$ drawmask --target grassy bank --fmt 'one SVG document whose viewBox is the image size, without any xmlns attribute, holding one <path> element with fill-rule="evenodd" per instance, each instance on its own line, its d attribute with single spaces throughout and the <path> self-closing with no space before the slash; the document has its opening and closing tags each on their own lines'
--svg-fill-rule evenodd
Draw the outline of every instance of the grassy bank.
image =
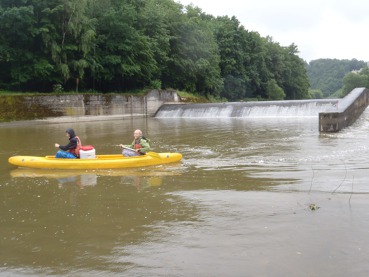
<svg viewBox="0 0 369 277">
<path fill-rule="evenodd" d="M 35 92 L 24 92 L 8 91 L 0 90 L 0 96 L 30 96 L 53 95 L 59 95 L 82 94 L 100 94 L 97 92 L 76 92 L 72 91 L 68 92 L 51 92 L 47 93 Z M 198 95 L 198 94 L 189 93 L 184 91 L 177 91 L 177 93 L 180 97 L 183 102 L 201 103 L 212 102 L 219 102 L 219 100 L 211 99 L 207 99 L 206 97 Z M 103 93 L 106 95 L 125 95 L 129 96 L 132 95 L 139 96 L 143 96 L 148 93 L 148 90 L 137 90 L 128 92 L 120 93 L 115 92 L 107 93 Z"/>
<path fill-rule="evenodd" d="M 192 103 L 203 103 L 214 102 L 204 97 L 199 95 L 186 92 L 181 91 L 177 91 L 177 93 L 180 97 L 181 98 L 181 102 Z"/>
</svg>

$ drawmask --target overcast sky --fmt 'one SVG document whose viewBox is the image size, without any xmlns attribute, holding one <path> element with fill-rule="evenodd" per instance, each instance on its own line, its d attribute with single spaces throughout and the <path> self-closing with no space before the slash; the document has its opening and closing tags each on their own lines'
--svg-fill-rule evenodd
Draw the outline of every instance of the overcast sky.
<svg viewBox="0 0 369 277">
<path fill-rule="evenodd" d="M 216 16 L 235 16 L 247 30 L 258 32 L 262 37 L 271 36 L 273 40 L 283 46 L 288 46 L 293 43 L 297 45 L 300 57 L 308 62 L 312 60 L 323 58 L 340 59 L 354 59 L 369 61 L 369 0 L 352 0 L 348 1 L 338 0 L 225 0 L 175 0 L 184 5 L 192 4 L 200 8 L 204 13 Z"/>
</svg>

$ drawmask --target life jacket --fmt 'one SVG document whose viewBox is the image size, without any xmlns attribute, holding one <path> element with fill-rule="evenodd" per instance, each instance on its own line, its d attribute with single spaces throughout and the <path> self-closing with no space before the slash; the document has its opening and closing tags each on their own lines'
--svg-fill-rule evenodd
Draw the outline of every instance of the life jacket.
<svg viewBox="0 0 369 277">
<path fill-rule="evenodd" d="M 134 149 L 139 149 L 143 147 L 140 145 L 141 139 L 142 138 L 139 139 L 134 141 Z"/>
<path fill-rule="evenodd" d="M 142 137 L 134 141 L 133 144 L 135 150 L 142 148 L 143 148 L 140 144 L 142 139 L 148 142 L 149 140 L 146 138 L 142 136 Z M 145 155 L 147 153 L 139 152 L 141 151 L 137 152 L 141 155 Z"/>
<path fill-rule="evenodd" d="M 80 150 L 82 146 L 82 144 L 80 138 L 77 136 L 76 136 L 72 139 L 76 138 L 77 140 L 77 145 L 75 149 L 69 149 L 69 152 L 76 156 L 77 157 L 81 156 L 80 155 Z"/>
</svg>

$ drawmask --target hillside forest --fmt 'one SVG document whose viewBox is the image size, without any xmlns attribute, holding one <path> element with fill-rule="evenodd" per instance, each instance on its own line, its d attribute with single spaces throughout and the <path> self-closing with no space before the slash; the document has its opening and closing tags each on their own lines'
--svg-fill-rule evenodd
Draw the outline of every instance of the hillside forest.
<svg viewBox="0 0 369 277">
<path fill-rule="evenodd" d="M 325 59 L 318 59 L 310 62 L 307 66 L 307 72 L 310 84 L 310 94 L 316 96 L 313 98 L 335 98 L 344 96 L 356 87 L 365 87 L 369 88 L 369 74 L 367 64 L 363 61 L 359 61 L 355 59 L 349 60 Z"/>
<path fill-rule="evenodd" d="M 282 46 L 270 37 L 261 37 L 258 32 L 248 30 L 234 17 L 223 16 L 217 17 L 204 13 L 201 9 L 192 5 L 184 6 L 172 0 L 0 0 L 0 90 L 36 92 L 68 91 L 101 92 L 124 92 L 140 90 L 147 88 L 174 89 L 194 93 L 213 99 L 224 99 L 228 101 L 251 99 L 267 100 L 320 98 L 327 97 L 339 91 L 361 82 L 367 86 L 368 79 L 364 70 L 351 77 L 344 77 L 353 70 L 359 70 L 367 65 L 362 61 L 315 60 L 308 64 L 298 56 L 298 47 L 294 44 Z"/>
</svg>

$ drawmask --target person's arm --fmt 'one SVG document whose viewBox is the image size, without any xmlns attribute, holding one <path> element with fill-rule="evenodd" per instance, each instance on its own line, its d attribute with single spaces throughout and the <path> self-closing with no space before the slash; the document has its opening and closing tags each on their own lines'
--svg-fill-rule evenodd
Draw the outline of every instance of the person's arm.
<svg viewBox="0 0 369 277">
<path fill-rule="evenodd" d="M 64 146 L 60 145 L 58 147 L 62 150 L 67 151 L 71 149 L 75 149 L 77 146 L 77 141 L 73 139 L 71 139 L 68 144 Z"/>
<path fill-rule="evenodd" d="M 123 145 L 124 147 L 134 149 L 134 145 L 135 141 L 134 141 L 129 145 Z"/>
</svg>

